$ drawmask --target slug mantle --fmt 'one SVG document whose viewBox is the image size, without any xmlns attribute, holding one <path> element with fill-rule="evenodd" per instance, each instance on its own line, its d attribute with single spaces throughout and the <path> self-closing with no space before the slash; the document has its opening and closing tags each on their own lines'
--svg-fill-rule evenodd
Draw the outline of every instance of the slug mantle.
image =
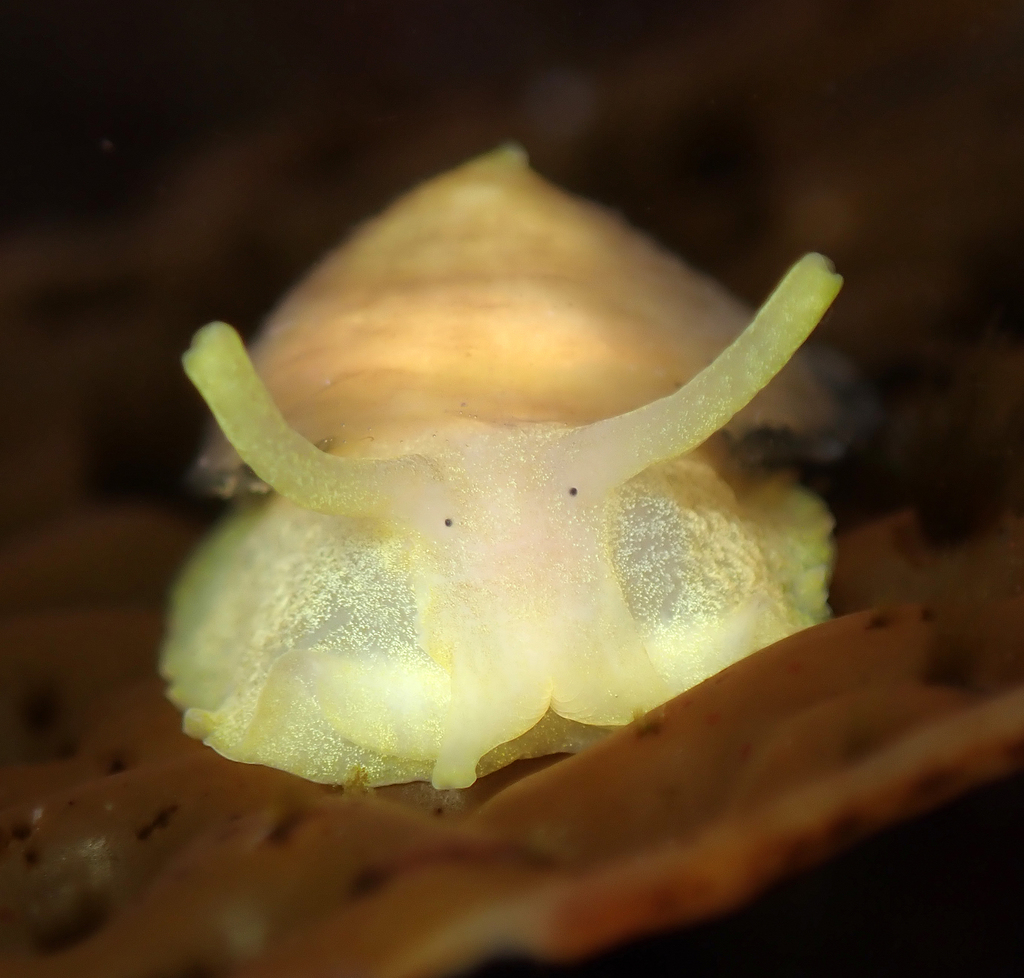
<svg viewBox="0 0 1024 978">
<path fill-rule="evenodd" d="M 827 414 L 827 397 L 798 363 L 758 398 L 824 314 L 842 283 L 825 258 L 810 254 L 797 263 L 736 339 L 738 304 L 607 212 L 559 192 L 530 171 L 522 152 L 506 147 L 428 182 L 396 203 L 325 260 L 274 315 L 250 360 L 235 331 L 219 322 L 199 330 L 183 363 L 224 433 L 200 459 L 207 481 L 239 502 L 189 563 L 174 592 L 162 665 L 172 699 L 185 710 L 185 730 L 231 758 L 283 768 L 316 781 L 379 784 L 429 778 L 436 787 L 460 787 L 516 758 L 579 749 L 755 650 L 825 617 L 831 519 L 821 501 L 786 477 L 745 474 L 707 440 L 729 423 L 800 426 Z"/>
</svg>

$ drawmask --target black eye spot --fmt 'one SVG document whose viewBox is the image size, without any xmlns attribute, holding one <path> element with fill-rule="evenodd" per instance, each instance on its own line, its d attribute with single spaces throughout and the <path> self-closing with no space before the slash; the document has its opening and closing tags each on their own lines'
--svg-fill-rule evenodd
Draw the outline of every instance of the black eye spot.
<svg viewBox="0 0 1024 978">
<path fill-rule="evenodd" d="M 445 526 L 447 527 L 451 527 L 453 523 L 452 519 L 450 518 L 446 518 L 444 522 Z"/>
<path fill-rule="evenodd" d="M 575 487 L 571 487 L 569 490 L 569 494 L 572 496 L 576 496 L 579 490 Z"/>
</svg>

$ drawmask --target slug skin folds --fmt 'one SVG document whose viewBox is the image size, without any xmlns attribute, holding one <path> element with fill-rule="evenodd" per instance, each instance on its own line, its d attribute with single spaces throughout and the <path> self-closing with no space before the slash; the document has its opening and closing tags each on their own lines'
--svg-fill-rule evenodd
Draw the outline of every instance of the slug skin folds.
<svg viewBox="0 0 1024 978">
<path fill-rule="evenodd" d="M 708 437 L 726 426 L 817 424 L 827 406 L 797 360 L 758 398 L 825 313 L 842 283 L 825 258 L 811 254 L 798 261 L 738 338 L 739 305 L 609 213 L 558 191 L 531 172 L 521 151 L 504 147 L 414 189 L 325 260 L 275 314 L 250 359 L 235 331 L 218 322 L 199 330 L 183 362 L 228 440 L 215 440 L 200 461 L 206 478 L 239 501 L 186 566 L 173 595 L 162 669 L 187 731 L 229 758 L 278 767 L 316 781 L 373 785 L 428 779 L 438 788 L 461 787 L 517 758 L 578 749 L 767 644 L 826 617 L 831 518 L 821 501 L 787 477 L 743 475 Z M 249 492 L 242 463 L 273 492 Z"/>
</svg>

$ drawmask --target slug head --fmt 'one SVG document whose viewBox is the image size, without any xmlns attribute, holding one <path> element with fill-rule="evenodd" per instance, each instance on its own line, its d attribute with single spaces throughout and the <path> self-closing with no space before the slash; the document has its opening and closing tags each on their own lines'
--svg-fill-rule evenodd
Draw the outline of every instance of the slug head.
<svg viewBox="0 0 1024 978">
<path fill-rule="evenodd" d="M 581 724 L 621 725 L 746 653 L 808 621 L 759 605 L 764 560 L 754 543 L 728 535 L 743 519 L 717 524 L 712 514 L 737 504 L 708 467 L 684 458 L 749 402 L 786 363 L 833 301 L 842 281 L 820 255 L 807 255 L 792 268 L 746 329 L 717 359 L 677 392 L 626 414 L 576 428 L 538 423 L 487 425 L 444 438 L 427 454 L 384 460 L 343 458 L 322 452 L 290 428 L 259 379 L 235 331 L 221 322 L 200 329 L 184 359 L 185 368 L 240 457 L 278 494 L 304 510 L 379 527 L 382 541 L 400 541 L 415 602 L 417 641 L 434 671 L 430 680 L 413 680 L 397 666 L 381 680 L 390 697 L 401 686 L 405 698 L 386 721 L 352 689 L 340 691 L 339 726 L 360 748 L 433 760 L 432 779 L 437 788 L 472 784 L 481 756 L 529 731 L 550 711 Z M 413 730 L 396 735 L 405 708 Z M 694 513 L 713 513 L 698 526 L 686 522 Z M 802 605 L 791 593 L 780 604 Z"/>
</svg>

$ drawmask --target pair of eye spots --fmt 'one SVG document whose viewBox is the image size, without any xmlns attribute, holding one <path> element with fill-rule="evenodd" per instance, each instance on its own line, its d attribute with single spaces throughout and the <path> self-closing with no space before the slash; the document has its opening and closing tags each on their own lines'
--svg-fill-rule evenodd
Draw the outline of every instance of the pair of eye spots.
<svg viewBox="0 0 1024 978">
<path fill-rule="evenodd" d="M 575 497 L 578 493 L 577 487 L 570 487 L 568 491 L 568 495 Z M 452 518 L 446 518 L 444 521 L 444 525 L 449 528 L 453 526 L 453 522 Z"/>
</svg>

